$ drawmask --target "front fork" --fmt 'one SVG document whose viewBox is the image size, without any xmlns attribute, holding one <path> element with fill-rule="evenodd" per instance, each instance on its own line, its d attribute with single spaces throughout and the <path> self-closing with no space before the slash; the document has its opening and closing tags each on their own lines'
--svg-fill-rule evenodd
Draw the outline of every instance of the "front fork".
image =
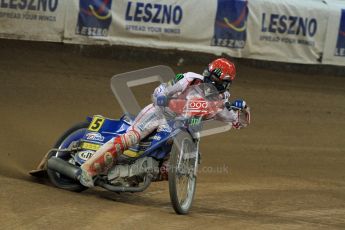
<svg viewBox="0 0 345 230">
<path fill-rule="evenodd" d="M 194 168 L 194 172 L 193 173 L 195 178 L 197 176 L 198 166 L 200 163 L 200 158 L 199 145 L 200 139 L 196 139 L 195 141 L 196 145 L 196 156 Z"/>
<path fill-rule="evenodd" d="M 189 133 L 192 137 L 193 140 L 196 145 L 195 155 L 195 159 L 193 169 L 193 174 L 188 174 L 191 176 L 193 175 L 195 178 L 197 175 L 198 167 L 200 154 L 199 151 L 200 133 L 198 132 L 193 132 L 195 133 L 190 132 Z M 179 167 L 182 161 L 182 159 L 184 156 L 184 154 L 179 154 L 179 157 L 177 167 Z M 184 148 L 183 144 L 180 148 L 183 150 L 183 146 Z"/>
<path fill-rule="evenodd" d="M 200 132 L 195 132 L 191 134 L 196 145 L 196 153 L 194 165 L 194 169 L 193 174 L 195 178 L 197 176 L 198 166 L 200 163 L 200 155 L 199 148 L 200 136 Z"/>
</svg>

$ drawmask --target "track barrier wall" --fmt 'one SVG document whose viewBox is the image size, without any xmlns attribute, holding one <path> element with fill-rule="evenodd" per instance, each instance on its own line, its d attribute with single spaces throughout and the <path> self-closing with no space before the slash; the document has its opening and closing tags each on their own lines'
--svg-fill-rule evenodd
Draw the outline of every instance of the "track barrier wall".
<svg viewBox="0 0 345 230">
<path fill-rule="evenodd" d="M 178 0 L 124 0 L 120 1 L 112 0 L 0 0 L 0 37 L 5 38 L 69 43 L 73 44 L 120 45 L 140 47 L 149 47 L 161 49 L 172 49 L 202 52 L 218 55 L 224 53 L 232 57 L 303 64 L 323 64 L 345 66 L 345 1 L 337 0 L 221 0 L 190 0 L 186 1 Z"/>
</svg>

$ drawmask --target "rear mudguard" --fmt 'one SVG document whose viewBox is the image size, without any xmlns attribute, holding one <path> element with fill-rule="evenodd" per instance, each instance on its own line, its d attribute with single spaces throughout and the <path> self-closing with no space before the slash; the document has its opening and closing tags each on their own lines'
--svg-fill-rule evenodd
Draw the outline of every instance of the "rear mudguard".
<svg viewBox="0 0 345 230">
<path fill-rule="evenodd" d="M 72 128 L 76 126 L 73 126 L 73 127 L 64 132 L 64 133 L 59 139 L 54 146 L 54 148 L 50 149 L 44 156 L 41 160 L 36 169 L 29 171 L 29 174 L 33 175 L 31 176 L 41 177 L 46 175 L 47 165 L 47 161 L 49 158 L 52 152 L 56 152 L 56 151 L 58 147 L 57 145 L 64 139 L 66 138 L 66 135 L 70 133 Z M 81 133 L 72 137 L 74 138 L 72 139 L 77 140 L 81 139 L 84 135 L 85 134 Z M 87 125 L 88 122 L 88 124 L 90 123 L 90 119 L 88 119 L 84 122 L 78 123 L 78 125 L 83 123 Z M 62 148 L 66 148 L 69 146 L 62 146 Z"/>
</svg>

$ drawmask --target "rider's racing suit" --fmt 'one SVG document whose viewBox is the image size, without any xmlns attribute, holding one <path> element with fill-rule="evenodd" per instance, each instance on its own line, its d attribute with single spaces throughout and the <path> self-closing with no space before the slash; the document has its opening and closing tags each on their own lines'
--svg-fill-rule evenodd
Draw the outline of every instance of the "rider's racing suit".
<svg viewBox="0 0 345 230">
<path fill-rule="evenodd" d="M 163 83 L 156 88 L 152 96 L 153 103 L 148 105 L 138 114 L 133 123 L 125 134 L 112 139 L 106 143 L 89 159 L 81 166 L 80 177 L 80 182 L 87 187 L 93 187 L 93 176 L 100 174 L 105 174 L 112 166 L 117 156 L 121 154 L 128 148 L 137 144 L 144 138 L 158 128 L 163 127 L 166 125 L 165 113 L 162 112 L 162 107 L 158 106 L 156 102 L 157 97 L 164 95 L 170 97 L 175 96 L 185 91 L 189 86 L 199 84 L 203 82 L 204 76 L 191 72 L 183 74 L 179 74 L 173 79 L 167 83 Z M 224 107 L 224 109 L 216 114 L 215 119 L 226 122 L 231 122 L 234 128 L 240 128 L 247 125 L 245 121 L 239 121 L 239 111 L 229 110 Z M 225 93 L 220 94 L 220 98 L 226 102 L 230 96 L 230 94 L 227 90 Z"/>
</svg>

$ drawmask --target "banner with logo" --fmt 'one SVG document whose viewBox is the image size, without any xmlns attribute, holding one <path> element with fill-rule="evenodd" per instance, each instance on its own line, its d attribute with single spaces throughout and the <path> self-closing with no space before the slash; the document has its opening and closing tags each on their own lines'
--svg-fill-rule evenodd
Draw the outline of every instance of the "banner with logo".
<svg viewBox="0 0 345 230">
<path fill-rule="evenodd" d="M 231 56 L 285 62 L 313 64 L 322 63 L 344 65 L 345 53 L 345 4 L 338 0 L 279 0 L 187 0 L 124 0 L 120 1 L 108 0 L 0 0 L 0 37 L 47 41 L 62 41 L 66 43 L 123 45 L 169 49 L 176 49 L 212 53 L 217 55 L 225 53 Z"/>
<path fill-rule="evenodd" d="M 210 51 L 214 50 L 216 47 L 221 48 L 222 52 L 237 57 L 248 56 L 247 36 L 248 14 L 249 14 L 248 1 L 246 0 L 217 0 L 216 3 L 217 4 L 216 15 L 214 21 L 214 26 L 213 33 L 211 37 L 211 47 L 209 47 Z"/>
<path fill-rule="evenodd" d="M 192 51 L 205 52 L 219 54 L 226 52 L 230 55 L 242 58 L 246 40 L 246 23 L 248 15 L 248 8 L 246 0 L 234 0 L 200 1 L 195 0 L 185 1 L 167 0 L 163 1 L 159 0 L 148 1 L 128 0 L 119 1 L 105 0 L 74 0 L 68 8 L 65 36 L 66 42 L 81 43 L 102 43 L 122 45 L 141 46 L 167 49 L 182 49 Z"/>
<path fill-rule="evenodd" d="M 278 1 L 274 0 L 249 0 L 249 14 L 247 34 L 247 44 L 249 51 L 249 58 L 298 63 L 321 63 L 327 28 L 327 23 L 329 15 L 327 5 L 321 1 L 309 0 L 282 0 Z"/>
<path fill-rule="evenodd" d="M 63 37 L 65 18 L 65 8 L 68 1 L 60 0 L 0 0 L 0 37 L 5 38 L 10 38 L 32 40 L 62 42 Z"/>
<path fill-rule="evenodd" d="M 115 1 L 109 0 L 70 0 L 68 6 L 66 10 L 66 20 L 64 38 L 64 42 L 70 42 L 80 44 L 80 43 L 85 44 L 109 43 L 109 39 L 110 35 L 109 32 L 114 16 L 114 12 L 112 12 L 112 6 Z"/>
<path fill-rule="evenodd" d="M 201 1 L 184 1 L 168 0 L 162 1 L 158 0 L 148 1 L 124 0 L 123 4 L 114 9 L 116 17 L 114 21 L 112 42 L 117 44 L 136 45 L 141 45 L 162 48 L 180 48 L 195 51 L 207 51 L 207 47 L 210 43 L 210 38 L 213 31 L 213 20 L 216 6 L 213 2 Z"/>
<path fill-rule="evenodd" d="M 329 16 L 326 41 L 324 50 L 323 63 L 326 64 L 341 65 L 345 65 L 345 1 L 337 1 L 334 0 L 330 1 L 326 1 L 329 6 L 330 18 Z"/>
<path fill-rule="evenodd" d="M 185 6 L 188 1 L 146 1 L 126 0 L 122 1 L 102 0 L 73 0 L 73 6 L 69 7 L 67 21 L 71 22 L 66 25 L 65 37 L 67 41 L 81 43 L 101 43 L 140 46 L 162 48 L 176 48 L 181 47 L 180 40 L 183 32 L 181 26 L 188 27 L 188 23 L 184 24 L 186 16 Z M 206 23 L 210 20 L 205 20 L 200 23 Z M 207 39 L 207 35 L 203 35 L 204 39 Z M 199 37 L 198 39 L 203 40 Z"/>
<path fill-rule="evenodd" d="M 329 15 L 327 5 L 321 1 L 309 0 L 302 1 L 298 0 L 283 0 L 279 1 L 271 0 L 217 0 L 209 1 L 191 0 L 187 1 L 163 0 L 125 0 L 121 1 L 103 0 L 73 0 L 67 10 L 67 19 L 65 35 L 66 42 L 95 44 L 100 43 L 161 48 L 180 49 L 218 54 L 226 53 L 232 56 L 296 63 L 321 63 Z"/>
</svg>

